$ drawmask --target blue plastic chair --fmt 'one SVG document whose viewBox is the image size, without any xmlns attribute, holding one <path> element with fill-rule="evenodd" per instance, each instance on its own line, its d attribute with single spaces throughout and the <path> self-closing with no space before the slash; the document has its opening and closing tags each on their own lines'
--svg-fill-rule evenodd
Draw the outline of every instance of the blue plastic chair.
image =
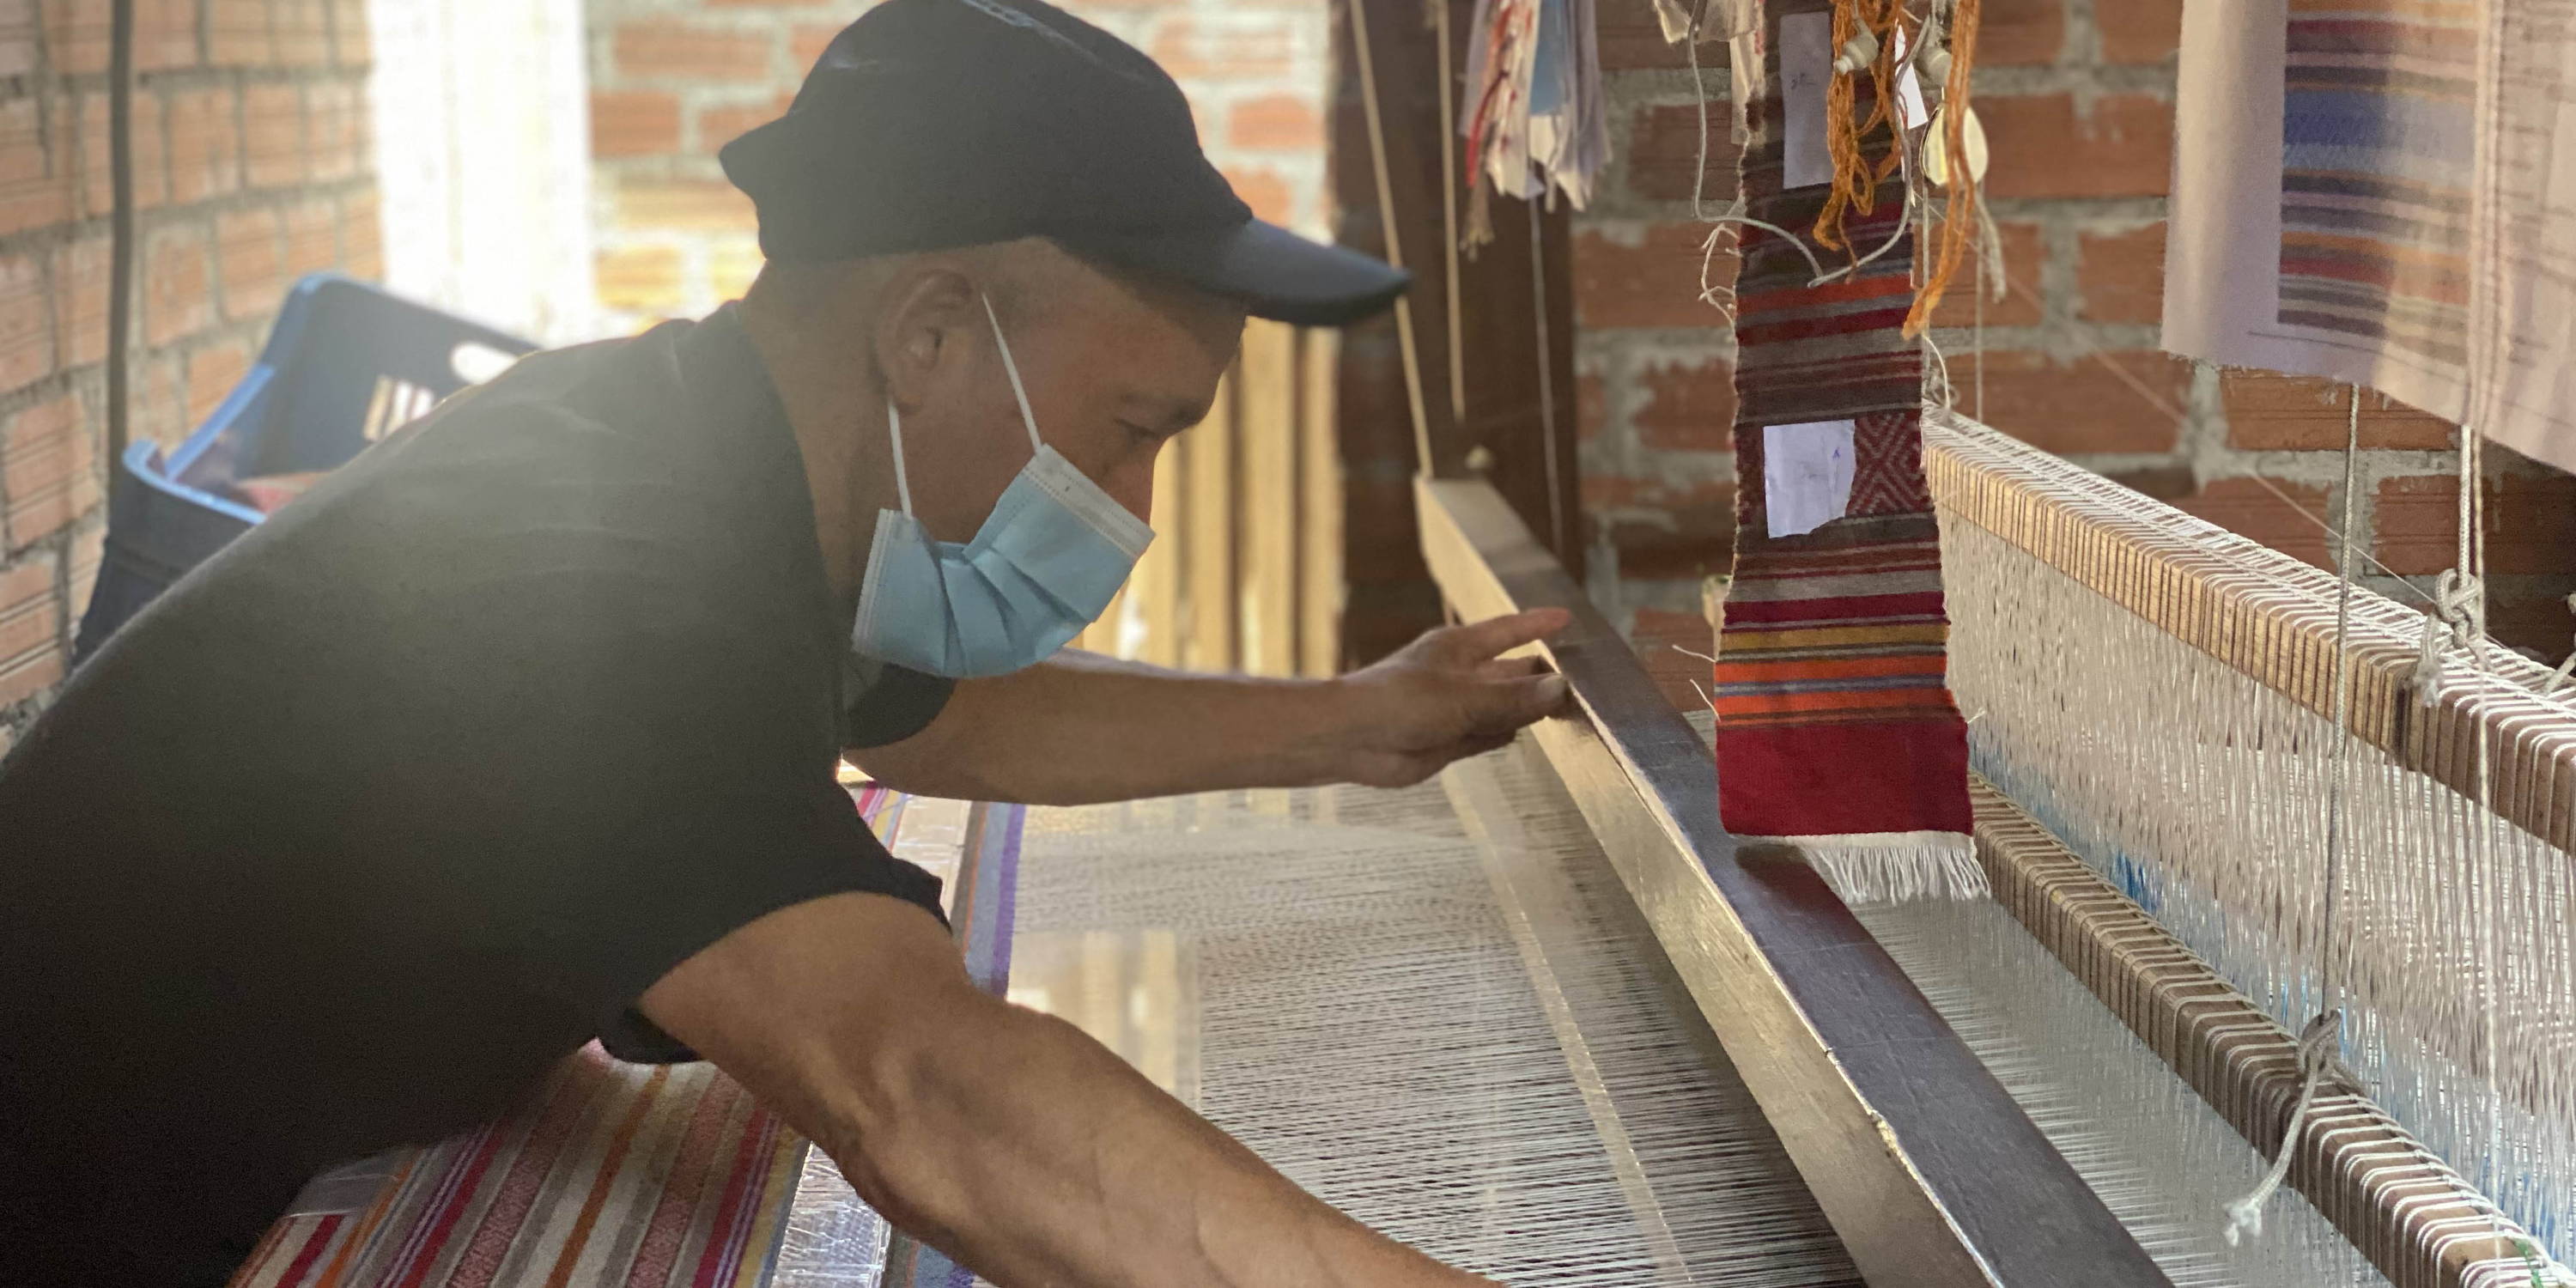
<svg viewBox="0 0 2576 1288">
<path fill-rule="evenodd" d="M 306 277 L 288 294 L 270 338 L 250 372 L 208 419 L 166 457 L 154 442 L 133 442 L 115 466 L 102 566 L 75 641 L 75 666 L 152 600 L 264 517 L 234 489 L 245 478 L 333 470 L 432 403 L 476 381 L 459 366 L 499 366 L 538 347 L 525 340 L 395 296 L 373 285 L 325 272 Z"/>
</svg>

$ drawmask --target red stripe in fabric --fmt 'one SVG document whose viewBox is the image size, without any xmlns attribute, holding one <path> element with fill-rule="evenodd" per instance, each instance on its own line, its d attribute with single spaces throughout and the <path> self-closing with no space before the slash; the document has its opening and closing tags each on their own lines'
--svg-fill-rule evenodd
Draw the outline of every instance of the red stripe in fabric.
<svg viewBox="0 0 2576 1288">
<path fill-rule="evenodd" d="M 283 1288 L 289 1288 L 300 1283 L 319 1260 L 335 1233 L 346 1222 L 345 1214 L 331 1214 L 320 1221 L 277 1282 Z"/>
<path fill-rule="evenodd" d="M 1730 631 L 1740 624 L 1769 624 L 1799 626 L 1867 626 L 1875 619 L 1894 617 L 1937 617 L 1944 613 L 1944 598 L 1939 591 L 1887 595 L 1727 603 L 1724 623 Z"/>
<path fill-rule="evenodd" d="M 494 1280 L 501 1262 L 527 1218 L 546 1179 L 608 1075 L 606 1056 L 594 1047 L 579 1052 L 553 1083 L 553 1090 L 539 1118 L 517 1147 L 516 1155 L 501 1182 L 499 1193 L 477 1226 L 451 1278 L 443 1288 L 483 1288 Z M 435 1258 L 435 1249 L 469 1204 L 481 1171 L 480 1163 L 459 1199 L 441 1218 L 430 1252 L 402 1288 L 414 1288 Z"/>
<path fill-rule="evenodd" d="M 1757 653 L 1747 658 L 1730 658 L 1720 661 L 1715 668 L 1718 683 L 1780 683 L 1804 680 L 1831 680 L 1908 675 L 1939 677 L 1945 673 L 1946 659 L 1939 649 L 1920 652 L 1882 653 L 1865 656 L 1840 656 L 1769 658 Z"/>
<path fill-rule="evenodd" d="M 711 1231 L 696 1274 L 692 1279 L 693 1288 L 714 1288 L 719 1283 L 727 1244 L 737 1237 L 743 1196 L 759 1169 L 758 1142 L 764 1134 L 759 1128 L 766 1111 L 756 1111 L 736 1149 L 734 1163 L 718 1207 L 716 1227 Z"/>
<path fill-rule="evenodd" d="M 436 1216 L 424 1233 L 413 1237 L 415 1251 L 407 1272 L 399 1280 L 400 1288 L 416 1288 L 424 1282 L 428 1268 L 462 1216 L 483 1176 L 500 1152 L 502 1133 L 490 1132 L 462 1173 L 460 1182 L 444 1196 L 435 1210 Z"/>
<path fill-rule="evenodd" d="M 1768 726 L 1752 730 L 1731 730 L 1722 722 L 1717 733 L 1718 762 L 1725 767 L 1718 782 L 1722 819 L 1729 832 L 1751 836 L 1843 835 L 1919 831 L 1969 832 L 1973 823 L 1964 784 L 1967 763 L 1965 725 L 1955 714 L 1941 720 Z"/>
<path fill-rule="evenodd" d="M 1738 328 L 1738 345 L 1761 345 L 1786 341 L 1840 335 L 1855 335 L 1884 331 L 1893 325 L 1900 325 L 1909 310 L 1905 307 L 1892 307 L 1887 309 L 1833 315 L 1797 321 L 1785 321 Z"/>
<path fill-rule="evenodd" d="M 698 1102 L 674 1160 L 674 1170 L 661 1190 L 657 1206 L 640 1241 L 627 1281 L 627 1288 L 653 1288 L 668 1283 L 714 1166 L 715 1140 L 744 1093 L 732 1079 L 719 1075 L 711 1081 Z"/>
<path fill-rule="evenodd" d="M 1803 581 L 1819 577 L 1866 576 L 1939 570 L 1940 564 L 1937 555 L 1916 555 L 1904 559 L 1890 558 L 1885 560 L 1850 564 L 1832 564 L 1820 567 L 1771 567 L 1758 570 L 1739 570 L 1733 578 L 1738 583 L 1757 581 Z"/>
<path fill-rule="evenodd" d="M 1912 289 L 1907 279 L 1901 275 L 1887 278 L 1847 280 L 1815 288 L 1799 287 L 1748 294 L 1739 299 L 1739 317 L 1750 317 L 1766 312 L 1789 308 L 1806 309 L 1827 304 L 1911 295 Z"/>
</svg>

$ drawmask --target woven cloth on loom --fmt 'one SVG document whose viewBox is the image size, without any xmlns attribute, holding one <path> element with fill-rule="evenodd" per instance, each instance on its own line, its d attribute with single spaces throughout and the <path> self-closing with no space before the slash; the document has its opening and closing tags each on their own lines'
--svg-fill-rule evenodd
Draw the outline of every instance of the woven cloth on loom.
<svg viewBox="0 0 2576 1288">
<path fill-rule="evenodd" d="M 624 1288 L 751 1288 L 766 1281 L 809 1144 L 708 1063 L 647 1067 L 615 1061 L 593 1043 L 560 1066 L 541 1088 L 501 1119 L 469 1135 L 381 1159 L 385 1180 L 350 1210 L 310 1212 L 281 1219 L 236 1276 L 232 1288 L 513 1288 L 619 1285 Z M 971 812 L 949 892 L 951 914 L 979 983 L 1006 975 L 1010 897 L 1021 810 L 995 807 Z M 936 870 L 941 864 L 905 835 L 904 820 L 926 810 L 872 783 L 853 788 L 854 802 L 889 846 Z"/>
<path fill-rule="evenodd" d="M 2189 0 L 2176 93 L 2177 147 L 2165 289 L 2164 347 L 2184 356 L 2364 384 L 2559 467 L 2576 463 L 2576 238 L 2576 12 L 2563 0 Z"/>
<path fill-rule="evenodd" d="M 1912 299 L 1913 237 L 1904 229 L 1902 180 L 1894 175 L 1877 187 L 1874 211 L 1847 216 L 1848 240 L 1862 254 L 1896 243 L 1849 278 L 1814 287 L 1809 262 L 1774 234 L 1745 227 L 1737 287 L 1736 560 L 1718 641 L 1716 754 L 1723 821 L 1738 837 L 1792 840 L 1851 896 L 1974 888 L 1964 726 L 1945 685 L 1946 632 L 1937 525 L 1921 465 L 1922 354 L 1899 330 Z M 1783 191 L 1787 94 L 1812 93 L 1824 67 L 1783 67 L 1782 22 L 1817 24 L 1832 10 L 1823 0 L 1772 0 L 1763 16 L 1764 93 L 1742 107 L 1748 136 L 1738 172 L 1749 215 L 1801 234 L 1814 225 L 1828 188 L 1820 183 Z M 1766 489 L 1766 428 L 1851 421 L 1852 473 L 1845 513 L 1804 534 L 1772 536 Z M 1863 146 L 1873 161 L 1894 144 L 1883 126 Z M 1858 117 L 1867 119 L 1872 90 L 1858 78 Z M 1816 48 L 1812 38 L 1792 44 L 1788 58 Z M 1827 251 L 1829 270 L 1851 257 Z"/>
</svg>

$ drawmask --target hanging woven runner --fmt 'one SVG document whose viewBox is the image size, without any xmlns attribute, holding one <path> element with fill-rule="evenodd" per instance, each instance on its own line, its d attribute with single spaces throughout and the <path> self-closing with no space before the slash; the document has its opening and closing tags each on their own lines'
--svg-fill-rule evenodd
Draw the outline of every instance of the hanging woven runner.
<svg viewBox="0 0 2576 1288">
<path fill-rule="evenodd" d="M 1970 849 L 1965 727 L 1945 684 L 1946 633 L 1937 527 L 1921 464 L 1922 354 L 1900 331 L 1913 299 L 1914 253 L 1891 125 L 1876 109 L 1882 77 L 1865 70 L 1835 85 L 1831 61 L 1871 8 L 1854 0 L 1771 0 L 1762 16 L 1764 73 L 1746 112 L 1738 182 L 1751 218 L 1808 235 L 1833 194 L 1834 246 L 1819 249 L 1827 270 L 1863 265 L 1819 286 L 1809 260 L 1775 233 L 1744 227 L 1737 293 L 1737 549 L 1715 666 L 1716 754 L 1723 821 L 1738 838 L 1794 843 L 1851 900 L 1972 892 L 1983 885 Z M 1839 146 L 1827 137 L 1836 127 L 1852 132 Z"/>
</svg>

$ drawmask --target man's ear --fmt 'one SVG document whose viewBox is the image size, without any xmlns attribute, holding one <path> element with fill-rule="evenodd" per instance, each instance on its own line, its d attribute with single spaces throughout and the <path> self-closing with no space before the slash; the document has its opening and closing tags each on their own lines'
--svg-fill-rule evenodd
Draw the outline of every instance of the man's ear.
<svg viewBox="0 0 2576 1288">
<path fill-rule="evenodd" d="M 982 319 L 976 287 L 966 275 L 949 266 L 926 264 L 905 269 L 886 287 L 875 321 L 872 350 L 888 396 L 907 412 L 930 402 L 946 383 L 963 379 L 969 347 L 961 342 Z"/>
</svg>

